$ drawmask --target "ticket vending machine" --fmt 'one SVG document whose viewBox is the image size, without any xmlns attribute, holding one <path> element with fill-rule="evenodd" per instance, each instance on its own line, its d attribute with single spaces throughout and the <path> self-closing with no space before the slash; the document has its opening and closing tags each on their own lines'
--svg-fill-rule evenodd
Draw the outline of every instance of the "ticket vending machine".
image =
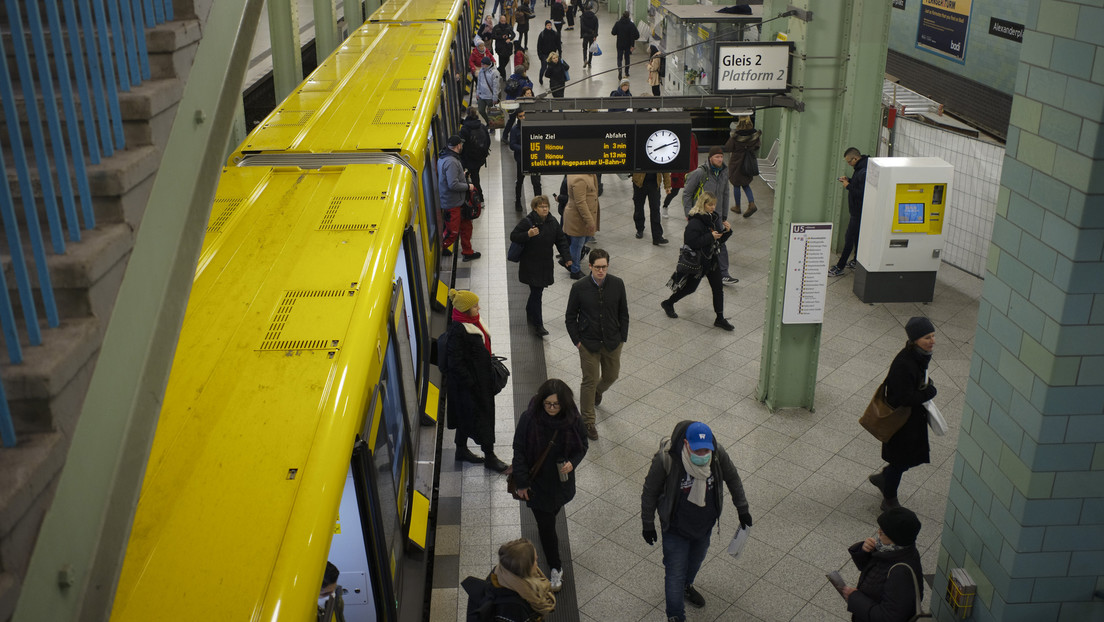
<svg viewBox="0 0 1104 622">
<path fill-rule="evenodd" d="M 953 176 L 953 167 L 942 159 L 933 157 L 872 158 L 868 160 L 867 175 L 853 292 L 865 303 L 895 302 L 929 302 L 933 300 L 936 277 L 944 244 L 943 229 Z"/>
</svg>

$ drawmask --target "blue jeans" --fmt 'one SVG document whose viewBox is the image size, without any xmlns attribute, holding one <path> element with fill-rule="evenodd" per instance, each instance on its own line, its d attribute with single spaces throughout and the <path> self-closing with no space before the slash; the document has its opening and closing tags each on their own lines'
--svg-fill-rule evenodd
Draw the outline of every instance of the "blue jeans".
<svg viewBox="0 0 1104 622">
<path fill-rule="evenodd" d="M 750 184 L 742 187 L 749 203 L 755 202 L 755 199 Z M 740 186 L 734 186 L 735 205 L 738 209 L 741 205 Z"/>
<path fill-rule="evenodd" d="M 666 614 L 668 618 L 674 617 L 681 620 L 685 619 L 684 592 L 686 586 L 692 585 L 707 553 L 710 542 L 710 533 L 699 539 L 689 539 L 670 529 L 662 534 L 663 562 L 665 569 L 665 590 Z"/>
<path fill-rule="evenodd" d="M 573 273 L 581 272 L 581 252 L 588 238 L 585 234 L 584 236 L 568 236 L 569 242 L 569 248 L 572 264 L 569 270 Z"/>
</svg>

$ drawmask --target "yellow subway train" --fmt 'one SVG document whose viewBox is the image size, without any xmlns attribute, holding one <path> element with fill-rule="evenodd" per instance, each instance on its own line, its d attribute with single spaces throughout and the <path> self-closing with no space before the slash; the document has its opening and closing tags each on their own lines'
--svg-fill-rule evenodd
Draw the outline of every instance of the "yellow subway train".
<svg viewBox="0 0 1104 622">
<path fill-rule="evenodd" d="M 234 152 L 222 172 L 198 264 L 114 600 L 111 620 L 320 620 L 319 593 L 327 560 L 340 568 L 345 620 L 414 621 L 428 616 L 433 503 L 440 449 L 439 390 L 430 362 L 433 335 L 443 331 L 445 298 L 452 267 L 442 264 L 435 158 L 449 136 L 458 130 L 462 84 L 477 8 L 466 0 L 413 0 L 387 3 L 343 42 Z"/>
</svg>

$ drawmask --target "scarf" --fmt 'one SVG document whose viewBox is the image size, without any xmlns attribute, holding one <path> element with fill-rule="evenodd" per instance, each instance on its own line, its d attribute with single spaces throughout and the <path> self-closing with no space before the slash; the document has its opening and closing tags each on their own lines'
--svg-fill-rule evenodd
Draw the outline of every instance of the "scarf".
<svg viewBox="0 0 1104 622">
<path fill-rule="evenodd" d="M 543 615 L 551 612 L 555 607 L 555 597 L 551 590 L 551 584 L 538 567 L 536 571 L 536 576 L 526 578 L 518 577 L 500 564 L 495 567 L 491 576 L 492 584 L 498 587 L 504 587 L 515 592 L 528 602 L 531 607 L 538 613 Z"/>
<path fill-rule="evenodd" d="M 453 321 L 474 325 L 480 329 L 484 337 L 484 345 L 488 352 L 492 354 L 489 332 L 482 323 L 478 315 L 473 317 L 463 312 L 453 309 L 452 316 Z"/>
<path fill-rule="evenodd" d="M 565 457 L 577 453 L 582 446 L 583 442 L 578 433 L 578 428 L 574 420 L 579 416 L 577 410 L 570 412 L 561 407 L 561 413 L 556 416 L 549 415 L 544 409 L 543 404 L 534 397 L 530 402 L 528 410 L 532 423 L 529 427 L 526 442 L 526 455 L 530 462 L 534 462 L 544 450 L 555 431 L 561 431 L 557 442 L 562 448 L 562 453 Z M 549 454 L 550 458 L 556 454 L 555 448 Z"/>
<path fill-rule="evenodd" d="M 878 553 L 887 553 L 896 551 L 907 548 L 901 545 L 885 543 L 880 540 L 880 537 L 876 536 L 875 539 L 875 548 Z"/>
<path fill-rule="evenodd" d="M 705 507 L 706 504 L 705 497 L 708 485 L 707 479 L 711 476 L 710 464 L 699 466 L 693 463 L 690 458 L 690 450 L 684 443 L 682 454 L 682 464 L 687 474 L 691 475 L 693 479 L 688 499 L 692 503 L 700 507 Z"/>
</svg>

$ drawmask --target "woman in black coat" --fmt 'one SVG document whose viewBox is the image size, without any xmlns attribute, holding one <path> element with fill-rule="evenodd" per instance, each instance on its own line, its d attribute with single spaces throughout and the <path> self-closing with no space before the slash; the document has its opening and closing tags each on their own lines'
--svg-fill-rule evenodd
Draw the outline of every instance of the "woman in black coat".
<svg viewBox="0 0 1104 622">
<path fill-rule="evenodd" d="M 850 546 L 849 552 L 860 574 L 856 588 L 845 586 L 839 589 L 855 622 L 908 622 L 917 612 L 917 596 L 923 597 L 923 577 L 921 560 L 914 543 L 922 525 L 913 512 L 898 506 L 885 512 L 877 518 L 879 527 L 876 535 Z"/>
<path fill-rule="evenodd" d="M 911 407 L 911 414 L 904 424 L 882 447 L 882 458 L 889 464 L 880 472 L 869 476 L 868 480 L 881 491 L 884 497 L 880 507 L 884 510 L 899 506 L 897 495 L 899 483 L 904 472 L 913 467 L 930 462 L 930 451 L 928 439 L 928 412 L 923 402 L 933 399 L 937 392 L 927 373 L 935 341 L 935 327 L 927 317 L 913 317 L 906 323 L 907 343 L 893 360 L 886 378 L 886 401 L 895 408 L 906 405 Z"/>
<path fill-rule="evenodd" d="M 716 211 L 717 197 L 710 192 L 703 192 L 689 212 L 687 226 L 684 232 L 684 246 L 697 253 L 701 260 L 701 269 L 688 277 L 669 298 L 660 303 L 669 318 L 678 318 L 673 305 L 696 290 L 703 276 L 708 279 L 712 292 L 714 310 L 716 314 L 714 326 L 730 331 L 735 329 L 724 317 L 723 283 L 717 255 L 718 249 L 732 234 L 731 225 L 726 221 L 722 221 Z"/>
<path fill-rule="evenodd" d="M 502 473 L 509 467 L 494 454 L 495 392 L 491 359 L 491 348 L 489 331 L 482 323 L 479 316 L 479 297 L 472 292 L 463 290 L 450 290 L 449 295 L 453 307 L 452 320 L 448 328 L 446 349 L 448 377 L 446 392 L 448 403 L 448 428 L 455 428 L 456 459 L 476 463 L 483 463 L 486 468 Z M 485 452 L 483 458 L 473 454 L 467 447 L 467 438 L 475 440 Z"/>
<path fill-rule="evenodd" d="M 562 60 L 557 52 L 553 52 L 549 54 L 544 76 L 549 80 L 550 89 L 554 97 L 560 98 L 564 97 L 564 91 L 569 67 L 567 63 Z"/>
<path fill-rule="evenodd" d="M 554 283 L 554 263 L 552 250 L 555 246 L 563 257 L 569 257 L 569 243 L 558 222 L 550 213 L 550 203 L 547 196 L 540 195 L 533 198 L 531 202 L 531 213 L 520 221 L 510 235 L 510 240 L 523 246 L 518 272 L 520 281 L 530 287 L 530 293 L 526 305 L 527 319 L 539 336 L 549 335 L 543 324 L 542 313 L 542 302 L 543 290 Z M 570 267 L 571 262 L 568 258 L 565 267 Z"/>
<path fill-rule="evenodd" d="M 549 576 L 553 591 L 558 591 L 562 585 L 563 573 L 555 526 L 556 516 L 567 502 L 575 496 L 576 488 L 574 471 L 587 453 L 588 443 L 585 429 L 570 388 L 561 379 L 549 379 L 542 384 L 519 419 L 514 436 L 513 476 L 516 483 L 517 495 L 525 501 L 534 514 L 543 549 L 551 570 Z M 547 455 L 535 473 L 530 472 L 547 449 Z"/>
</svg>

